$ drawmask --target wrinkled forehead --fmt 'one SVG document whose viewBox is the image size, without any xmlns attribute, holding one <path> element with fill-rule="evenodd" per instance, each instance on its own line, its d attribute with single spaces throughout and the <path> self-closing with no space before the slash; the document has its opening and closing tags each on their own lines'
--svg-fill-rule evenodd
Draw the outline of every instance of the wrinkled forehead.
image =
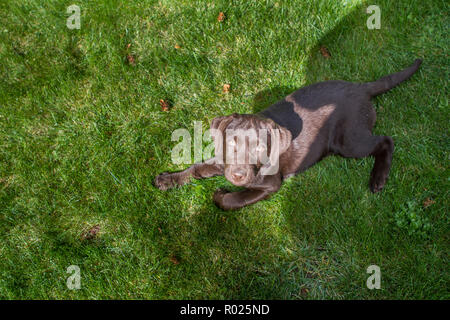
<svg viewBox="0 0 450 320">
<path fill-rule="evenodd" d="M 240 129 L 242 128 L 232 129 L 227 128 L 224 132 L 224 138 L 227 143 L 237 144 L 250 143 L 259 143 L 270 144 L 270 130 L 263 128 L 255 129 L 257 128 Z"/>
<path fill-rule="evenodd" d="M 258 118 L 252 115 L 241 115 L 234 119 L 228 124 L 223 133 L 226 139 L 232 138 L 236 138 L 237 141 L 240 138 L 245 138 L 250 141 L 255 140 L 259 140 L 261 139 L 266 140 L 269 135 L 270 137 L 270 131 L 268 127 Z"/>
</svg>

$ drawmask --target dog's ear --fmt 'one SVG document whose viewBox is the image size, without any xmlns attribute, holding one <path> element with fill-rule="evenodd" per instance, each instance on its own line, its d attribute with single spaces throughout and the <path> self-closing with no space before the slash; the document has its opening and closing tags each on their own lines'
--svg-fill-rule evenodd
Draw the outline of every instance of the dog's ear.
<svg viewBox="0 0 450 320">
<path fill-rule="evenodd" d="M 214 142 L 215 152 L 215 157 L 219 164 L 223 164 L 224 158 L 224 132 L 228 125 L 236 118 L 237 114 L 231 114 L 233 115 L 218 117 L 213 119 L 211 123 L 210 129 L 210 133 L 212 138 Z"/>
<path fill-rule="evenodd" d="M 270 134 L 270 138 L 271 148 L 269 158 L 267 162 L 263 165 L 260 171 L 261 175 L 272 175 L 278 173 L 279 169 L 279 159 L 281 155 L 287 151 L 290 146 L 291 142 L 292 136 L 291 132 L 285 128 L 277 124 L 270 120 L 267 124 Z"/>
<path fill-rule="evenodd" d="M 234 114 L 227 116 L 218 117 L 213 119 L 211 123 L 210 129 L 211 135 L 216 144 L 216 148 L 218 147 L 217 143 L 222 143 L 222 141 L 218 141 L 219 139 L 222 140 L 224 133 L 224 132 L 227 127 L 238 115 L 235 112 Z"/>
<path fill-rule="evenodd" d="M 278 146 L 278 151 L 280 155 L 287 151 L 291 143 L 292 135 L 290 131 L 284 127 L 279 125 L 272 120 L 267 118 L 262 126 L 263 128 L 267 129 L 271 137 L 271 145 L 277 142 Z"/>
<path fill-rule="evenodd" d="M 284 127 L 277 125 L 276 124 L 276 129 L 278 129 L 279 135 L 279 149 L 280 155 L 286 152 L 290 146 L 292 138 L 292 135 L 290 131 Z"/>
</svg>

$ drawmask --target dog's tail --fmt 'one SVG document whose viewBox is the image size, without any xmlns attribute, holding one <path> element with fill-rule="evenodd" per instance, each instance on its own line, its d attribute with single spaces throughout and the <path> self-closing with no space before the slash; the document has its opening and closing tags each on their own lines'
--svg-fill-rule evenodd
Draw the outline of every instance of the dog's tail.
<svg viewBox="0 0 450 320">
<path fill-rule="evenodd" d="M 422 62 L 422 59 L 416 59 L 414 63 L 409 67 L 399 72 L 383 77 L 378 80 L 373 82 L 369 82 L 364 84 L 366 87 L 368 94 L 372 97 L 379 95 L 386 92 L 412 76 L 418 69 Z"/>
</svg>

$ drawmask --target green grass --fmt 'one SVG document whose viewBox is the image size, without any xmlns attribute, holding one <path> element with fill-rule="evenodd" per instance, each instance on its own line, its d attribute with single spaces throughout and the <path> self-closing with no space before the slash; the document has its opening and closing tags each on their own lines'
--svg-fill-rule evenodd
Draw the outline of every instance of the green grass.
<svg viewBox="0 0 450 320">
<path fill-rule="evenodd" d="M 303 1 L 69 1 L 7 0 L 0 2 L 0 297 L 4 299 L 72 299 L 101 298 L 190 299 L 254 299 L 449 299 L 449 184 L 448 85 L 449 11 L 447 1 L 378 0 L 381 11 L 381 30 L 367 30 L 365 9 L 370 3 L 355 0 Z M 186 168 L 170 162 L 171 132 L 181 127 L 193 132 L 193 121 L 202 121 L 205 130 L 214 117 L 236 112 L 249 113 L 257 111 L 301 86 L 328 79 L 370 81 L 408 66 L 417 56 L 425 59 L 420 71 L 408 81 L 374 101 L 378 118 L 374 133 L 392 136 L 396 144 L 392 172 L 383 192 L 373 195 L 367 187 L 373 159 L 355 160 L 329 157 L 297 177 L 287 180 L 279 192 L 270 199 L 235 212 L 223 212 L 211 202 L 215 188 L 231 186 L 223 177 L 204 180 L 162 193 L 151 184 L 157 173 Z M 367 267 L 373 263 L 381 267 L 381 290 L 366 289 Z M 81 7 L 81 30 L 68 30 L 66 7 L 75 3 Z M 81 270 L 81 290 L 66 289 L 67 266 L 78 265 Z M 101 231 L 91 240 L 84 239 L 83 234 L 97 224 Z M 173 106 L 169 112 L 160 111 L 159 99 L 169 100 Z M 323 58 L 318 49 L 322 45 L 330 49 L 331 59 Z M 231 83 L 231 93 L 221 93 L 224 83 Z M 225 12 L 226 21 L 217 22 L 218 12 Z M 135 56 L 135 66 L 127 63 L 127 55 Z"/>
</svg>

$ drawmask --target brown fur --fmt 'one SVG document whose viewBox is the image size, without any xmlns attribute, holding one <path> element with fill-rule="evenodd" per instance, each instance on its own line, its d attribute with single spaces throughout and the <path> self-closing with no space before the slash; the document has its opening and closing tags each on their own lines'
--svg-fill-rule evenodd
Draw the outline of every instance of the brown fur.
<svg viewBox="0 0 450 320">
<path fill-rule="evenodd" d="M 371 97 L 385 92 L 407 79 L 419 68 L 421 62 L 418 58 L 413 65 L 399 72 L 369 83 L 353 83 L 341 81 L 330 81 L 319 83 L 297 90 L 284 99 L 255 115 L 240 115 L 236 114 L 217 118 L 212 121 L 211 128 L 223 132 L 225 144 L 228 129 L 278 129 L 280 133 L 280 147 L 279 170 L 272 175 L 263 175 L 261 168 L 274 163 L 238 164 L 222 164 L 214 158 L 180 172 L 162 174 L 156 177 L 155 185 L 162 190 L 187 183 L 191 177 L 198 179 L 223 174 L 231 183 L 247 188 L 237 192 L 229 192 L 219 189 L 214 195 L 214 201 L 220 207 L 226 210 L 237 209 L 266 198 L 279 189 L 283 180 L 305 170 L 326 156 L 333 154 L 351 158 L 374 157 L 375 161 L 369 184 L 371 192 L 377 192 L 382 189 L 389 174 L 394 147 L 393 138 L 386 136 L 373 136 L 372 131 L 376 118 L 375 111 L 370 101 Z M 272 147 L 270 138 L 267 145 L 268 150 Z"/>
</svg>

